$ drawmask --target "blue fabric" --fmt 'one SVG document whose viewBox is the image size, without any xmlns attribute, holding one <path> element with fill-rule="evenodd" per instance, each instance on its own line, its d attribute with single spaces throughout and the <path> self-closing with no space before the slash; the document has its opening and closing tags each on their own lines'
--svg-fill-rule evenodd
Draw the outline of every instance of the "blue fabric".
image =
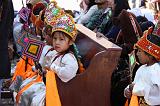
<svg viewBox="0 0 160 106">
<path fill-rule="evenodd" d="M 140 26 L 143 33 L 144 31 L 149 29 L 148 28 L 152 26 L 154 30 L 155 24 L 154 26 L 153 22 L 149 21 L 145 21 L 147 22 L 142 22 L 140 25 Z"/>
<path fill-rule="evenodd" d="M 117 36 L 120 30 L 120 28 L 114 25 L 113 25 L 110 30 L 105 36 L 108 38 L 111 38 L 116 39 Z"/>
</svg>

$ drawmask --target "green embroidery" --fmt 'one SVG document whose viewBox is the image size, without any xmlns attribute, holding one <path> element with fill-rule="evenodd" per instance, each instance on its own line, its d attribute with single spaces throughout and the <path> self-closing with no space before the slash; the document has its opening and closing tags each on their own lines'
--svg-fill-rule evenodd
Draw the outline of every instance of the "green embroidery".
<svg viewBox="0 0 160 106">
<path fill-rule="evenodd" d="M 130 63 L 131 67 L 135 62 L 135 59 L 133 55 L 131 55 L 130 58 Z"/>
<path fill-rule="evenodd" d="M 54 16 L 58 15 L 58 14 L 60 10 L 61 9 L 56 8 L 52 10 L 53 15 L 56 15 Z"/>
</svg>

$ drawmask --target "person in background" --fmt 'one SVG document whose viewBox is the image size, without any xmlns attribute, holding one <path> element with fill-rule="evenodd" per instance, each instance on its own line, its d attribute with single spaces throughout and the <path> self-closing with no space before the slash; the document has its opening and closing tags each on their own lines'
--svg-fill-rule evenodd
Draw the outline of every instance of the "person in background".
<svg viewBox="0 0 160 106">
<path fill-rule="evenodd" d="M 154 30 L 155 26 L 153 23 L 154 22 L 148 21 L 147 21 L 145 22 L 140 23 L 140 28 L 141 26 L 142 32 L 143 32 L 147 30 L 148 30 L 149 27 L 152 27 Z"/>
<path fill-rule="evenodd" d="M 80 14 L 80 16 L 79 16 L 74 20 L 78 23 L 76 24 L 86 24 L 84 23 L 88 22 L 89 19 L 94 12 L 98 10 L 98 8 L 96 4 L 93 0 L 82 0 L 80 4 L 80 6 L 82 10 Z"/>
<path fill-rule="evenodd" d="M 6 78 L 10 78 L 11 77 L 10 74 L 11 65 L 10 64 L 8 52 L 8 44 L 9 38 L 13 38 L 13 25 L 14 15 L 14 11 L 13 7 L 12 0 L 0 0 L 0 33 L 1 31 L 0 36 L 1 36 L 0 43 L 0 79 Z"/>
<path fill-rule="evenodd" d="M 27 26 L 28 23 L 30 11 L 30 9 L 23 7 L 19 12 L 14 20 L 13 27 L 13 34 L 14 42 L 16 46 L 16 52 L 20 55 L 22 55 L 22 47 L 17 43 L 19 38 L 20 38 L 22 34 L 24 29 L 23 30 L 23 26 L 26 24 Z"/>
<path fill-rule="evenodd" d="M 135 45 L 135 46 L 138 50 L 137 55 L 140 62 L 141 63 L 143 64 L 137 71 L 133 82 L 125 88 L 124 92 L 124 96 L 127 98 L 131 98 L 132 95 L 138 96 L 139 98 L 139 105 L 142 106 L 147 106 L 152 105 L 150 106 L 160 105 L 160 84 L 160 52 L 159 54 L 160 48 L 160 43 L 159 45 L 160 40 L 160 36 L 152 33 L 152 32 L 149 28 L 149 31 L 145 31 L 144 34 Z M 133 102 L 129 103 L 132 104 L 132 103 Z"/>
<path fill-rule="evenodd" d="M 130 7 L 128 1 L 129 0 L 120 0 L 122 1 L 118 0 L 114 0 L 113 14 L 113 17 L 116 17 L 120 14 L 123 9 L 128 10 L 126 9 L 130 9 Z"/>
<path fill-rule="evenodd" d="M 93 13 L 91 17 L 85 25 L 86 27 L 90 29 L 95 31 L 96 32 L 104 33 L 104 32 L 106 29 L 106 25 L 112 16 L 112 12 L 113 2 L 112 0 L 95 0 L 96 3 L 98 7 L 98 10 Z M 108 27 L 107 29 L 109 29 Z"/>
</svg>

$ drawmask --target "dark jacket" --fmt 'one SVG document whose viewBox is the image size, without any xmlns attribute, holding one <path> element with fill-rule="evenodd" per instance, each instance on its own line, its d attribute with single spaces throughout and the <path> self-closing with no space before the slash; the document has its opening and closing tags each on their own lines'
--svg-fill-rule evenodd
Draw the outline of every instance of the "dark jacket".
<svg viewBox="0 0 160 106">
<path fill-rule="evenodd" d="M 5 78 L 9 78 L 10 76 L 10 64 L 8 56 L 8 37 L 12 35 L 12 29 L 14 17 L 14 11 L 13 7 L 12 0 L 0 0 L 1 13 L 0 14 L 0 79 Z"/>
</svg>

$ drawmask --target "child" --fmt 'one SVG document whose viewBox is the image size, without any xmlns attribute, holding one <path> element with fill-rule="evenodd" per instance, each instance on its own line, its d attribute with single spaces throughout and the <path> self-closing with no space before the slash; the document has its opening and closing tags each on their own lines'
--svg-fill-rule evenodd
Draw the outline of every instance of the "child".
<svg viewBox="0 0 160 106">
<path fill-rule="evenodd" d="M 60 16 L 54 17 L 54 20 L 47 24 L 53 26 L 52 31 L 53 45 L 54 49 L 49 49 L 44 52 L 46 52 L 44 56 L 41 56 L 40 62 L 44 70 L 45 69 L 47 68 L 52 71 L 47 71 L 47 74 L 54 71 L 57 75 L 63 82 L 67 82 L 71 80 L 71 79 L 75 77 L 78 69 L 78 64 L 76 59 L 74 55 L 70 49 L 76 37 L 77 31 L 74 24 L 73 19 L 70 15 L 63 13 L 61 14 L 58 15 Z M 30 105 L 31 106 L 43 106 L 45 103 L 45 95 L 46 97 L 46 106 L 49 100 L 51 103 L 50 105 L 52 106 L 52 103 L 54 103 L 52 100 L 47 98 L 48 86 L 47 88 L 48 85 L 52 85 L 52 81 L 50 84 L 46 79 L 46 89 L 44 83 L 40 82 L 36 82 L 34 83 L 27 89 L 21 94 L 19 96 L 20 100 L 18 104 L 21 105 L 26 106 Z M 21 87 L 24 88 L 25 82 L 24 83 Z M 48 90 L 53 90 L 56 88 L 52 88 Z M 55 99 L 53 94 L 53 100 Z"/>
<path fill-rule="evenodd" d="M 45 16 L 46 16 L 45 20 L 47 24 L 52 26 L 53 27 L 52 30 L 53 46 L 54 50 L 52 51 L 48 51 L 47 55 L 46 53 L 46 58 L 48 58 L 48 57 L 52 60 L 50 62 L 51 67 L 49 67 L 49 64 L 47 64 L 47 67 L 52 69 L 54 67 L 59 69 L 54 69 L 57 71 L 56 73 L 60 78 L 62 81 L 66 82 L 73 78 L 76 74 L 78 69 L 78 66 L 77 61 L 73 53 L 74 53 L 73 48 L 74 48 L 72 44 L 74 43 L 76 37 L 77 31 L 72 17 L 64 12 L 61 8 L 57 6 L 56 2 L 51 2 L 46 10 Z M 51 22 L 50 20 L 50 16 L 54 16 Z M 43 63 L 42 62 L 42 66 L 46 65 L 46 60 L 43 65 Z M 60 70 L 62 71 L 63 69 L 63 72 L 60 72 Z M 69 76 L 70 76 L 70 78 L 66 78 Z M 50 11 L 53 11 L 51 14 Z M 64 74 L 65 78 L 63 77 Z M 56 70 L 59 70 L 59 73 L 58 71 Z M 64 69 L 66 68 L 67 70 Z M 62 73 L 63 75 L 61 75 Z M 47 15 L 48 14 L 50 15 Z M 65 72 L 66 71 L 68 72 Z"/>
<path fill-rule="evenodd" d="M 149 32 L 144 32 L 144 34 L 142 38 L 136 43 L 136 46 L 138 50 L 137 55 L 139 59 L 139 60 L 143 65 L 137 70 L 136 75 L 132 84 L 129 85 L 124 91 L 124 93 L 125 97 L 130 98 L 132 94 L 137 96 L 140 97 L 139 102 L 139 104 L 152 105 L 150 106 L 156 105 L 160 105 L 160 67 L 160 36 L 158 35 L 152 34 L 151 31 L 147 31 Z"/>
</svg>

